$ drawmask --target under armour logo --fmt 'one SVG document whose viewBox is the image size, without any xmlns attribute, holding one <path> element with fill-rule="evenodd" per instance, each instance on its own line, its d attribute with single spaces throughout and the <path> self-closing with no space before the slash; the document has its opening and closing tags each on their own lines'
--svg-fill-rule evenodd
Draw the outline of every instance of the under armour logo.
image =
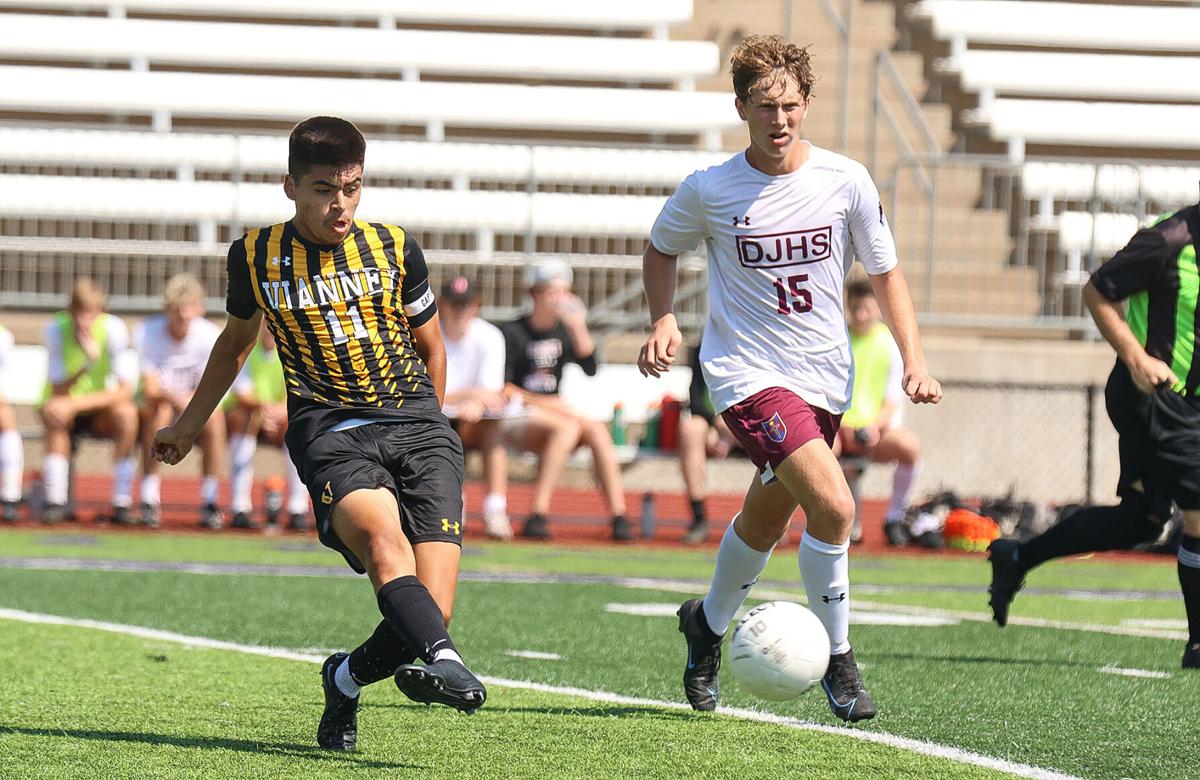
<svg viewBox="0 0 1200 780">
<path fill-rule="evenodd" d="M 735 227 L 740 226 L 738 225 L 750 226 L 751 222 L 749 215 L 744 217 L 732 216 L 732 225 Z"/>
<path fill-rule="evenodd" d="M 278 267 L 281 263 L 285 266 L 290 266 L 292 263 L 292 258 L 288 256 L 283 257 L 281 262 L 280 257 L 276 256 L 272 258 L 272 265 Z"/>
<path fill-rule="evenodd" d="M 460 535 L 460 522 L 458 521 L 450 522 L 447 517 L 441 519 L 443 533 L 452 533 L 455 535 Z"/>
<path fill-rule="evenodd" d="M 832 598 L 827 595 L 823 595 L 821 598 L 824 603 L 828 604 L 835 601 L 840 602 L 844 601 L 848 595 L 843 592 Z"/>
</svg>

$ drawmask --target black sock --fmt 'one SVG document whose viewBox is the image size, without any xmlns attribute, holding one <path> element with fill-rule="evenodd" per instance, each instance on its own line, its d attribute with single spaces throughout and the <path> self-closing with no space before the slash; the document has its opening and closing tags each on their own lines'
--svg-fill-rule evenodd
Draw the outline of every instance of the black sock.
<svg viewBox="0 0 1200 780">
<path fill-rule="evenodd" d="M 379 610 L 389 625 L 405 646 L 426 663 L 431 663 L 436 652 L 443 649 L 456 650 L 446 628 L 441 611 L 429 592 L 416 576 L 410 575 L 397 578 L 383 585 L 378 592 L 377 599 Z"/>
<path fill-rule="evenodd" d="M 690 501 L 693 523 L 694 526 L 701 526 L 706 525 L 707 519 L 705 501 L 702 499 Z"/>
<path fill-rule="evenodd" d="M 1189 645 L 1200 643 L 1200 537 L 1183 534 L 1178 555 L 1178 574 L 1186 610 L 1189 629 Z"/>
<path fill-rule="evenodd" d="M 399 666 L 413 662 L 417 655 L 410 651 L 386 620 L 380 622 L 371 637 L 350 653 L 349 660 L 349 671 L 354 680 L 362 687 L 391 677 Z"/>
<path fill-rule="evenodd" d="M 712 641 L 719 641 L 723 635 L 719 635 L 712 631 L 703 608 L 703 602 L 702 600 L 696 611 L 697 621 L 702 630 L 706 632 Z"/>
<path fill-rule="evenodd" d="M 1042 534 L 1019 545 L 1017 552 L 1017 561 L 1026 571 L 1054 558 L 1084 553 L 1131 548 L 1137 544 L 1154 539 L 1161 531 L 1161 525 L 1147 515 L 1132 512 L 1128 506 L 1085 506 L 1068 516 Z"/>
</svg>

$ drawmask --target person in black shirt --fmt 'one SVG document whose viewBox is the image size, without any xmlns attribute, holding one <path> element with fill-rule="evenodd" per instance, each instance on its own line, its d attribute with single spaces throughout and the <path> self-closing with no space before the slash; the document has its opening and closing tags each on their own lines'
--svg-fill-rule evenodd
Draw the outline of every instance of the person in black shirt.
<svg viewBox="0 0 1200 780">
<path fill-rule="evenodd" d="M 287 448 L 313 501 L 321 543 L 340 552 L 355 571 L 369 575 L 382 620 L 368 640 L 351 653 L 333 653 L 321 667 L 325 709 L 317 730 L 318 745 L 331 750 L 355 750 L 360 687 L 394 676 L 398 688 L 414 701 L 445 704 L 470 714 L 485 702 L 486 688 L 464 665 L 447 631 L 455 596 L 461 544 L 463 455 L 460 441 L 441 411 L 445 377 L 445 353 L 423 253 L 412 235 L 399 226 L 354 219 L 362 191 L 365 140 L 354 124 L 334 117 L 312 117 L 292 129 L 284 191 L 296 206 L 292 220 L 252 231 L 231 245 L 228 255 L 227 321 L 191 400 L 174 424 L 156 432 L 151 452 L 158 460 L 174 465 L 184 458 L 231 384 L 257 339 L 264 316 L 278 347 L 288 393 Z"/>
<path fill-rule="evenodd" d="M 715 414 L 705 381 L 699 357 L 701 343 L 699 339 L 689 350 L 689 367 L 691 371 L 688 404 L 690 415 L 681 421 L 679 433 L 678 452 L 681 470 L 692 513 L 692 522 L 684 537 L 685 543 L 696 544 L 707 539 L 706 487 L 706 466 L 708 457 L 725 457 L 735 450 L 740 450 L 740 446 L 723 419 Z"/>
<path fill-rule="evenodd" d="M 552 494 L 572 450 L 586 444 L 592 451 L 596 476 L 604 491 L 612 518 L 612 538 L 622 541 L 633 540 L 632 531 L 625 517 L 626 507 L 618 460 L 610 431 L 605 424 L 576 413 L 558 395 L 564 365 L 576 362 L 588 376 L 596 375 L 595 347 L 586 325 L 586 308 L 580 299 L 571 293 L 572 271 L 562 260 L 550 260 L 526 267 L 525 280 L 534 306 L 530 314 L 501 326 L 506 340 L 506 379 L 509 391 L 522 397 L 530 413 L 506 426 L 513 447 L 540 455 L 532 508 L 520 534 L 526 538 L 545 539 L 550 537 L 546 518 Z"/>
<path fill-rule="evenodd" d="M 1117 489 L 1118 506 L 1090 506 L 1079 509 L 1042 534 L 1019 544 L 1013 540 L 998 540 L 989 547 L 992 575 L 990 604 L 996 623 L 1005 626 L 1012 598 L 1023 585 L 1026 572 L 1051 559 L 1089 552 L 1130 548 L 1158 537 L 1171 515 L 1173 502 L 1183 513 L 1184 529 L 1178 553 L 1178 573 L 1190 631 L 1182 662 L 1183 669 L 1200 669 L 1200 371 L 1194 348 L 1200 341 L 1200 320 L 1196 318 L 1200 284 L 1196 253 L 1200 236 L 1200 204 L 1175 213 L 1138 232 L 1121 251 L 1095 271 L 1084 290 L 1084 298 L 1101 333 L 1118 353 L 1105 390 L 1106 409 L 1119 437 L 1120 472 Z"/>
</svg>

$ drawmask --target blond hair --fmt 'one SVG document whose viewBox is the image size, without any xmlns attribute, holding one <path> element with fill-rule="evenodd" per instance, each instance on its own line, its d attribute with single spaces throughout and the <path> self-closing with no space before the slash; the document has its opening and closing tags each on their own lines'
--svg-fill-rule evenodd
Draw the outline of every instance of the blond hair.
<svg viewBox="0 0 1200 780">
<path fill-rule="evenodd" d="M 193 275 L 186 273 L 181 273 L 172 277 L 167 283 L 164 289 L 164 301 L 167 307 L 180 307 L 190 304 L 203 305 L 205 298 L 205 289 L 199 280 Z"/>
<path fill-rule="evenodd" d="M 92 279 L 84 277 L 78 279 L 74 282 L 68 304 L 68 310 L 76 313 L 84 311 L 103 311 L 106 306 L 106 294 L 103 288 Z"/>
<path fill-rule="evenodd" d="M 732 79 L 735 95 L 744 102 L 749 102 L 751 89 L 760 79 L 775 77 L 778 71 L 782 70 L 795 80 L 805 100 L 811 97 L 814 80 L 808 48 L 798 46 L 779 35 L 751 35 L 742 40 L 732 53 L 730 62 Z"/>
</svg>

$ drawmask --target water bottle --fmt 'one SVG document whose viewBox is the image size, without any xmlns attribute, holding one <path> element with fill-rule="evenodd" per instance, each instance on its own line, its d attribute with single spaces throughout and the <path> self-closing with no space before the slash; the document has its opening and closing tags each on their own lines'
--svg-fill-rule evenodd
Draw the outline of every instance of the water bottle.
<svg viewBox="0 0 1200 780">
<path fill-rule="evenodd" d="M 641 515 L 641 536 L 645 539 L 649 539 L 653 537 L 655 528 L 655 497 L 653 492 L 646 492 L 643 497 Z"/>
<path fill-rule="evenodd" d="M 627 442 L 627 437 L 622 404 L 618 403 L 614 405 L 612 418 L 610 424 L 610 430 L 614 445 L 619 446 L 624 446 Z"/>
</svg>

